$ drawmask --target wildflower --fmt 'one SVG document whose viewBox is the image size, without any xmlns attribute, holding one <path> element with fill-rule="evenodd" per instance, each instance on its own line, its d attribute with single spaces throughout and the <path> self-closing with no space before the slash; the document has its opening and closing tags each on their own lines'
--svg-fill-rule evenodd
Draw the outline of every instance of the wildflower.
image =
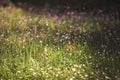
<svg viewBox="0 0 120 80">
<path fill-rule="evenodd" d="M 56 78 L 57 77 L 60 75 L 56 74 Z"/>
<path fill-rule="evenodd" d="M 46 26 L 48 26 L 48 21 L 45 22 Z"/>
<path fill-rule="evenodd" d="M 72 80 L 76 77 L 72 77 L 72 78 L 69 79 Z"/>
<path fill-rule="evenodd" d="M 105 76 L 106 79 L 111 79 L 107 76 Z"/>
<path fill-rule="evenodd" d="M 76 69 L 74 68 L 72 68 L 72 71 L 76 71 Z"/>
<path fill-rule="evenodd" d="M 33 71 L 33 68 L 28 69 L 31 71 Z"/>
<path fill-rule="evenodd" d="M 35 72 L 33 72 L 33 76 L 35 76 L 35 77 L 39 75 Z"/>
<path fill-rule="evenodd" d="M 87 73 L 85 76 L 86 77 L 88 77 Z"/>
<path fill-rule="evenodd" d="M 21 73 L 21 71 L 17 71 L 17 73 Z"/>
<path fill-rule="evenodd" d="M 73 78 L 70 78 L 70 80 L 73 80 Z"/>
<path fill-rule="evenodd" d="M 77 75 L 76 71 L 74 74 L 75 75 Z"/>
<path fill-rule="evenodd" d="M 80 74 L 80 71 L 76 72 L 79 74 Z"/>
<path fill-rule="evenodd" d="M 42 41 L 41 40 L 38 42 L 42 44 Z"/>
<path fill-rule="evenodd" d="M 23 42 L 24 44 L 25 40 L 24 38 L 22 42 Z"/>
<path fill-rule="evenodd" d="M 48 70 L 51 70 L 52 68 L 53 67 L 49 67 Z"/>
<path fill-rule="evenodd" d="M 78 65 L 76 64 L 74 64 L 74 67 L 78 67 Z"/>
</svg>

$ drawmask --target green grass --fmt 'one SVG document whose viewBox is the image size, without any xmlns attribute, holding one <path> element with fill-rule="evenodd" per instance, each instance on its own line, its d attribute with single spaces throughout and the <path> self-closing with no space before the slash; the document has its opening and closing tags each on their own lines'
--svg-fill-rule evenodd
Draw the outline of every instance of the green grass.
<svg viewBox="0 0 120 80">
<path fill-rule="evenodd" d="M 102 16 L 93 16 L 89 15 L 83 16 L 77 16 L 77 18 L 70 16 L 70 17 L 66 15 L 56 16 L 41 15 L 37 15 L 33 13 L 28 13 L 18 8 L 4 8 L 0 7 L 0 80 L 119 80 L 120 78 L 120 63 L 119 65 L 120 57 L 120 41 L 119 43 L 120 37 L 120 30 L 119 26 L 120 24 L 120 20 L 110 17 L 106 16 L 108 15 Z"/>
</svg>

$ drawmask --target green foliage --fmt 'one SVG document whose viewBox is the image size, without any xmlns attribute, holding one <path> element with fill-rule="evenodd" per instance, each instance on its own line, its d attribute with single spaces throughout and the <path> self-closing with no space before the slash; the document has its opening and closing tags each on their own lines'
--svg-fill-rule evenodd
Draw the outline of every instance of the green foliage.
<svg viewBox="0 0 120 80">
<path fill-rule="evenodd" d="M 0 62 L 0 79 L 3 80 L 13 79 L 14 80 L 29 80 L 27 79 L 34 80 L 94 80 L 98 79 L 109 80 L 119 80 L 120 78 L 120 63 L 119 65 L 120 58 L 120 47 L 119 42 L 120 38 L 119 37 L 120 33 L 119 32 L 120 30 L 119 26 L 120 24 L 120 20 L 112 17 L 102 16 L 97 17 L 89 15 L 85 16 L 78 16 L 76 17 L 67 15 L 55 16 L 39 15 L 27 13 L 23 11 L 19 8 L 11 8 L 13 9 L 4 8 L 0 7 Z"/>
</svg>

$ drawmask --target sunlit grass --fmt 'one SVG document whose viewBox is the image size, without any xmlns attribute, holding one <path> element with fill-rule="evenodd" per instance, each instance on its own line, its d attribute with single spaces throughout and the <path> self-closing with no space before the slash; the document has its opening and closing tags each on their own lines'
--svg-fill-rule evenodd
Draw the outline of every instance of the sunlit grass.
<svg viewBox="0 0 120 80">
<path fill-rule="evenodd" d="M 120 78 L 120 66 L 119 62 L 120 58 L 120 47 L 119 42 L 120 38 L 119 35 L 120 33 L 118 32 L 120 28 L 118 26 L 120 22 L 119 20 L 109 18 L 105 16 L 98 17 L 90 16 L 92 15 L 88 15 L 85 17 L 81 16 L 73 17 L 75 16 L 70 17 L 66 15 L 67 16 L 59 16 L 37 15 L 33 13 L 28 13 L 19 8 L 14 8 L 10 7 L 4 8 L 0 7 L 0 62 L 0 79 L 3 80 L 13 79 L 14 80 L 22 79 L 47 80 L 95 80 L 99 79 L 108 80 L 116 79 L 119 80 Z"/>
</svg>

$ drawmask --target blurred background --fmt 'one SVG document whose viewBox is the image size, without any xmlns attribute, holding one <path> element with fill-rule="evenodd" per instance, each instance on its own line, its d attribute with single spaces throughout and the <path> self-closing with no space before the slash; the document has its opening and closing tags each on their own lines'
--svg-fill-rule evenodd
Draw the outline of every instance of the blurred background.
<svg viewBox="0 0 120 80">
<path fill-rule="evenodd" d="M 84 10 L 88 11 L 100 9 L 105 12 L 114 12 L 112 11 L 117 12 L 115 11 L 119 12 L 120 10 L 120 0 L 0 0 L 0 3 L 5 6 L 9 3 L 13 3 L 15 5 L 21 7 L 25 7 L 23 8 L 33 6 L 37 7 L 42 8 L 46 6 L 53 9 L 58 9 L 63 11 L 66 10 L 74 10 L 79 11 Z"/>
</svg>

